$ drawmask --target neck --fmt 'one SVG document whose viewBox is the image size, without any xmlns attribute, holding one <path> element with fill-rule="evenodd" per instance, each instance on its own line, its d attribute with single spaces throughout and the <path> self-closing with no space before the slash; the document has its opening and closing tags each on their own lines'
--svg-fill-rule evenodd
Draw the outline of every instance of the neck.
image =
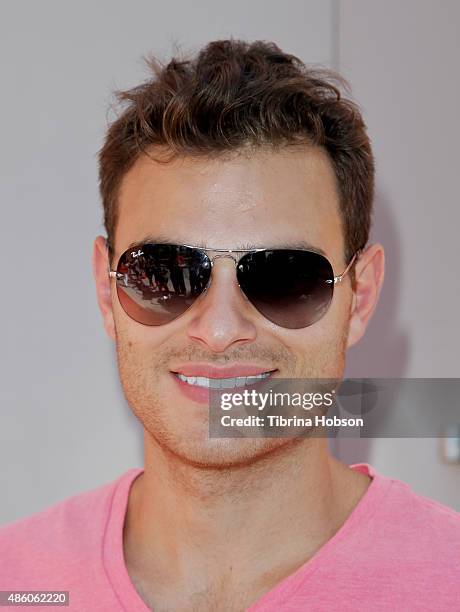
<svg viewBox="0 0 460 612">
<path fill-rule="evenodd" d="M 192 583 L 195 575 L 208 575 L 210 580 L 222 581 L 224 574 L 240 581 L 243 575 L 252 581 L 258 576 L 270 577 L 259 587 L 262 592 L 296 569 L 317 551 L 338 530 L 368 487 L 369 478 L 352 470 L 328 455 L 326 438 L 298 439 L 268 454 L 252 464 L 223 470 L 206 469 L 185 463 L 162 448 L 146 433 L 145 440 L 145 472 L 133 482 L 125 525 L 125 555 L 130 573 L 161 577 L 168 581 L 173 576 L 178 583 Z"/>
</svg>

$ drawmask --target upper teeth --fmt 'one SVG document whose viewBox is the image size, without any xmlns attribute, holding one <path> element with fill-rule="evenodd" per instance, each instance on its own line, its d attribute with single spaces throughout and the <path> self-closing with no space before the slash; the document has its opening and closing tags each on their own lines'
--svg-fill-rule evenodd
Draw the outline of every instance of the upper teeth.
<svg viewBox="0 0 460 612">
<path fill-rule="evenodd" d="M 270 374 L 270 371 L 256 375 L 230 378 L 211 378 L 199 376 L 188 376 L 178 373 L 177 376 L 183 381 L 189 384 L 204 387 L 208 387 L 217 389 L 222 388 L 228 388 L 241 387 L 255 382 L 259 380 L 267 378 Z"/>
</svg>

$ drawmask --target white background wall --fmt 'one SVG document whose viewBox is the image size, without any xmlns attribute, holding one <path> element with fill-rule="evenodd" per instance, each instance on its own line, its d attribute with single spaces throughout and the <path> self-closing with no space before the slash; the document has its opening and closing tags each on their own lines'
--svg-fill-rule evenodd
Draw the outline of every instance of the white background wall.
<svg viewBox="0 0 460 612">
<path fill-rule="evenodd" d="M 125 402 L 118 379 L 114 347 L 105 334 L 97 306 L 91 270 L 92 240 L 103 231 L 97 187 L 97 155 L 107 123 L 106 115 L 113 89 L 130 87 L 147 76 L 140 56 L 152 52 L 167 60 L 176 41 L 186 51 L 194 51 L 207 41 L 228 36 L 271 40 L 307 61 L 342 67 L 364 109 L 378 161 L 378 192 L 375 236 L 386 244 L 388 260 L 387 276 L 381 304 L 367 338 L 350 353 L 348 376 L 458 376 L 459 305 L 456 228 L 459 218 L 455 180 L 458 167 L 456 101 L 459 95 L 458 72 L 459 49 L 454 34 L 460 24 L 460 5 L 453 1 L 380 2 L 319 0 L 204 2 L 101 1 L 72 3 L 44 0 L 38 3 L 20 1 L 2 4 L 0 11 L 0 49 L 2 68 L 0 183 L 2 259 L 4 266 L 0 312 L 3 330 L 0 397 L 0 523 L 25 516 L 70 495 L 106 483 L 128 468 L 142 464 L 142 431 Z M 403 479 L 422 492 L 460 508 L 458 480 L 460 467 L 439 464 L 431 445 L 419 440 L 345 442 L 336 450 L 351 461 L 370 460 L 383 473 Z M 427 269 L 447 298 L 425 296 L 426 281 L 419 273 Z M 442 99 L 441 111 L 432 109 Z"/>
<path fill-rule="evenodd" d="M 386 250 L 386 278 L 378 310 L 365 338 L 349 354 L 347 374 L 355 377 L 435 378 L 460 378 L 460 275 L 460 256 L 458 232 L 460 221 L 460 200 L 458 188 L 460 127 L 459 110 L 460 88 L 460 3 L 456 0 L 352 1 L 342 0 L 340 4 L 338 45 L 340 70 L 352 83 L 354 96 L 363 110 L 372 140 L 377 162 L 377 190 L 373 238 L 382 242 Z M 381 439 L 345 442 L 339 450 L 343 460 L 365 459 L 382 472 L 409 482 L 414 489 L 460 510 L 460 465 L 446 465 L 440 461 L 440 446 L 437 439 Z"/>
</svg>

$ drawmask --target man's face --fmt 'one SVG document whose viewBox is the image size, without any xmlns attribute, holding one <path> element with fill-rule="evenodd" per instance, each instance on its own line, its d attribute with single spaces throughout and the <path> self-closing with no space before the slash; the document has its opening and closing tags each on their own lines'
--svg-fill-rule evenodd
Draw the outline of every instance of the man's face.
<svg viewBox="0 0 460 612">
<path fill-rule="evenodd" d="M 288 439 L 208 439 L 208 406 L 188 398 L 173 374 L 189 362 L 216 365 L 255 365 L 265 371 L 276 370 L 273 375 L 282 378 L 335 378 L 343 375 L 352 294 L 349 276 L 337 287 L 330 308 L 321 320 L 305 329 L 284 329 L 267 320 L 246 300 L 237 283 L 233 259 L 215 259 L 209 290 L 186 312 L 168 324 L 150 327 L 142 325 L 129 318 L 119 304 L 115 284 L 111 280 L 111 294 L 120 377 L 128 403 L 154 441 L 186 462 L 221 467 L 250 462 L 287 443 Z M 274 247 L 305 242 L 324 251 L 337 275 L 345 269 L 344 241 L 334 172 L 326 154 L 319 149 L 306 148 L 280 152 L 260 152 L 252 156 L 210 160 L 185 158 L 161 165 L 144 155 L 123 178 L 119 198 L 119 217 L 115 239 L 115 263 L 131 243 L 139 241 L 149 234 L 168 238 L 170 242 L 220 249 L 240 249 L 249 244 L 258 247 Z"/>
</svg>

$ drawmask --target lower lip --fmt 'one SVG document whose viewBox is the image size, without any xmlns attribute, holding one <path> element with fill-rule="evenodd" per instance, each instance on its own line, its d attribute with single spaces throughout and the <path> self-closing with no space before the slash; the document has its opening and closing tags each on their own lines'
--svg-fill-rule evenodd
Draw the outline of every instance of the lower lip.
<svg viewBox="0 0 460 612">
<path fill-rule="evenodd" d="M 210 391 L 209 387 L 202 387 L 197 385 L 193 385 L 181 380 L 175 373 L 170 373 L 176 382 L 180 391 L 189 399 L 201 404 L 209 404 L 210 395 Z M 220 389 L 221 392 L 233 392 L 244 391 L 244 389 L 256 389 L 272 376 L 273 372 L 271 372 L 269 376 L 255 383 L 252 383 L 239 388 L 235 387 L 226 389 Z"/>
</svg>

